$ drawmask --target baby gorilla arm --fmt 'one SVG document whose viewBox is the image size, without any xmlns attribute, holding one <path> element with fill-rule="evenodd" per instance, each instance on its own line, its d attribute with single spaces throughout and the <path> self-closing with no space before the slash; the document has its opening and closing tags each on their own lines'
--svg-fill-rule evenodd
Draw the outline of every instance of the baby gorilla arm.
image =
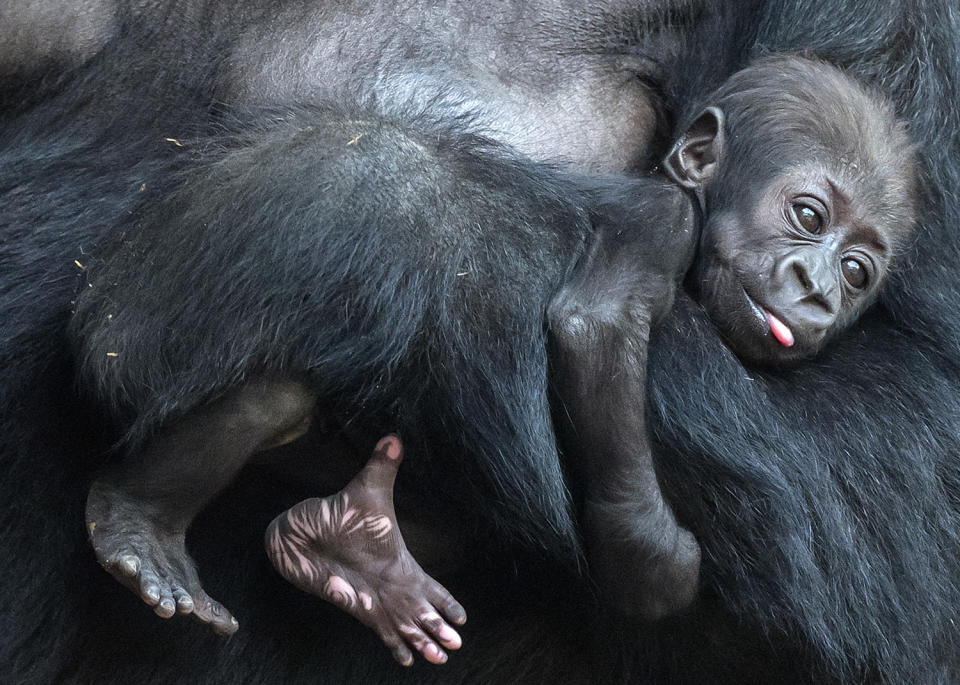
<svg viewBox="0 0 960 685">
<path fill-rule="evenodd" d="M 409 666 L 414 662 L 411 646 L 432 663 L 441 664 L 447 660 L 445 649 L 455 650 L 461 646 L 461 639 L 450 623 L 461 625 L 466 621 L 465 611 L 442 586 L 428 576 L 410 554 L 398 527 L 393 504 L 393 484 L 402 455 L 401 441 L 395 436 L 387 436 L 380 441 L 367 465 L 344 489 L 332 496 L 305 500 L 275 518 L 266 531 L 266 548 L 273 565 L 284 578 L 299 588 L 323 598 L 344 610 L 377 632 L 399 663 Z"/>
<path fill-rule="evenodd" d="M 618 228 L 600 229 L 573 276 L 554 299 L 549 311 L 552 368 L 550 377 L 571 425 L 566 443 L 584 468 L 587 486 L 582 522 L 589 564 L 608 603 L 620 612 L 653 620 L 685 608 L 695 597 L 699 580 L 700 549 L 692 534 L 679 526 L 660 489 L 653 463 L 644 417 L 647 347 L 651 322 L 672 303 L 676 280 L 696 235 L 687 201 L 650 194 L 661 206 L 637 207 L 660 233 L 643 236 L 644 229 Z M 638 216 L 628 219 L 636 226 Z"/>
</svg>

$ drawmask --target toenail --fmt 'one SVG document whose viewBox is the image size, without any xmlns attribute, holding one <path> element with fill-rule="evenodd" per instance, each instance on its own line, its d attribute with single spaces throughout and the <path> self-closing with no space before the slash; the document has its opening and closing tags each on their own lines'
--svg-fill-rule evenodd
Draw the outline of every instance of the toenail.
<svg viewBox="0 0 960 685">
<path fill-rule="evenodd" d="M 445 642 L 452 642 L 458 640 L 459 636 L 457 632 L 452 628 L 448 625 L 444 624 L 438 632 L 439 639 Z"/>
<path fill-rule="evenodd" d="M 139 559 L 134 556 L 123 556 L 120 561 L 121 570 L 127 575 L 135 575 L 139 569 Z"/>
</svg>

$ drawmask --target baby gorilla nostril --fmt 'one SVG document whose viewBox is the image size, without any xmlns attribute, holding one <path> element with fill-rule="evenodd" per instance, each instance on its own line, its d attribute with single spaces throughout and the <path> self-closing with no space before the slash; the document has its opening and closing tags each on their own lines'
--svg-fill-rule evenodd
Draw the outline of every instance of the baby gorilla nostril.
<svg viewBox="0 0 960 685">
<path fill-rule="evenodd" d="M 799 259 L 791 264 L 791 270 L 804 292 L 810 292 L 814 287 L 808 274 L 806 269 Z"/>
</svg>

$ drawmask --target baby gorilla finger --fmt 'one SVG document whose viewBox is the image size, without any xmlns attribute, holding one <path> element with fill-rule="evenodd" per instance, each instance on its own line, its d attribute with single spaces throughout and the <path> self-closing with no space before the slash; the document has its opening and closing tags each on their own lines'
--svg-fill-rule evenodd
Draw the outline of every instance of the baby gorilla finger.
<svg viewBox="0 0 960 685">
<path fill-rule="evenodd" d="M 155 613 L 162 618 L 171 618 L 176 612 L 176 604 L 171 594 L 162 591 L 160 600 L 154 608 Z"/>
<path fill-rule="evenodd" d="M 411 666 L 414 661 L 414 657 L 401 636 L 392 630 L 384 629 L 379 629 L 378 633 L 381 639 L 391 652 L 395 660 L 401 665 L 407 667 Z"/>
<path fill-rule="evenodd" d="M 173 597 L 176 603 L 176 612 L 182 614 L 189 614 L 194 611 L 195 605 L 193 598 L 185 589 L 177 585 L 173 590 Z"/>
<path fill-rule="evenodd" d="M 238 622 L 223 605 L 209 597 L 206 593 L 201 590 L 195 593 L 193 615 L 202 622 L 210 625 L 216 633 L 226 635 L 234 634 L 239 628 Z"/>
<path fill-rule="evenodd" d="M 149 569 L 141 569 L 139 576 L 139 593 L 143 601 L 151 606 L 155 606 L 160 603 L 162 596 L 162 586 L 164 585 L 157 574 L 153 571 Z"/>
<path fill-rule="evenodd" d="M 435 583 L 433 588 L 429 591 L 428 596 L 430 601 L 443 615 L 449 621 L 457 625 L 461 625 L 465 624 L 467 617 L 464 607 L 458 602 L 453 597 L 443 586 Z"/>
<path fill-rule="evenodd" d="M 127 554 L 120 557 L 118 561 L 114 564 L 108 565 L 115 568 L 124 576 L 130 578 L 135 578 L 140 568 L 140 559 L 135 555 Z"/>
<path fill-rule="evenodd" d="M 418 621 L 427 634 L 432 636 L 447 649 L 456 650 L 462 646 L 462 640 L 456 630 L 452 627 L 436 612 L 431 610 L 423 613 L 418 617 Z"/>
<path fill-rule="evenodd" d="M 408 624 L 404 623 L 399 625 L 399 630 L 404 639 L 420 653 L 429 662 L 435 664 L 442 664 L 447 661 L 448 656 L 434 640 L 418 625 Z"/>
</svg>

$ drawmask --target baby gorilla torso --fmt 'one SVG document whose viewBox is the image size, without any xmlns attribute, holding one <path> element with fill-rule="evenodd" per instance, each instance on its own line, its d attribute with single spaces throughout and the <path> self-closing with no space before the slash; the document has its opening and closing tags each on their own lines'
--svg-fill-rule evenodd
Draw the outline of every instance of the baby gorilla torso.
<svg viewBox="0 0 960 685">
<path fill-rule="evenodd" d="M 220 632 L 236 631 L 237 623 L 228 610 L 205 593 L 182 540 L 194 515 L 253 454 L 297 437 L 308 428 L 325 368 L 251 367 L 244 374 L 254 378 L 171 420 L 145 444 L 138 459 L 118 465 L 95 482 L 87 504 L 87 523 L 100 563 L 164 617 L 191 613 Z M 577 396 L 569 398 L 570 406 L 583 409 L 586 397 L 617 389 L 622 396 L 615 401 L 642 408 L 646 345 L 651 323 L 670 306 L 678 279 L 686 270 L 697 243 L 697 228 L 691 200 L 675 186 L 655 180 L 623 180 L 616 184 L 585 188 L 582 199 L 591 198 L 590 225 L 583 222 L 556 271 L 554 292 L 521 307 L 526 323 L 497 332 L 495 348 L 510 357 L 531 350 L 539 356 L 538 373 L 545 373 L 548 343 L 543 331 L 546 322 L 559 374 L 577 378 Z M 463 610 L 413 562 L 396 530 L 392 499 L 367 489 L 362 478 L 331 499 L 280 516 L 268 534 L 268 549 L 279 572 L 299 586 L 336 603 L 376 630 L 403 664 L 411 660 L 408 644 L 436 663 L 460 643 L 452 624 L 463 621 Z M 644 536 L 611 553 L 625 564 L 636 565 L 641 591 L 631 584 L 626 602 L 639 605 L 641 613 L 658 616 L 690 601 L 699 557 L 693 539 L 679 531 L 667 507 L 653 507 L 661 516 L 644 527 Z M 123 288 L 126 279 L 110 269 L 109 256 L 102 272 L 89 268 L 98 286 L 85 292 L 77 303 L 77 330 L 89 329 L 91 315 L 122 327 L 124 319 L 107 311 L 139 290 Z M 539 403 L 540 412 L 549 412 L 545 388 L 535 397 L 512 395 L 499 386 L 484 387 L 485 350 L 472 348 L 468 354 L 440 353 L 431 347 L 433 356 L 461 357 L 470 392 L 488 404 L 479 411 L 496 417 L 510 415 L 501 402 Z M 635 477 L 655 481 L 642 425 L 614 406 L 613 414 L 630 425 L 615 452 L 641 452 L 641 459 L 632 459 Z M 511 263 L 512 279 L 485 291 L 485 306 L 517 298 L 505 295 L 543 264 L 541 256 Z M 404 406 L 404 420 L 396 429 L 437 425 L 436 417 L 416 411 L 422 403 L 385 383 L 379 390 Z M 465 303 L 451 315 L 447 340 L 456 340 L 453 330 L 476 327 L 476 308 Z M 503 265 L 484 262 L 502 255 L 491 246 L 471 254 L 471 269 L 496 273 Z M 516 445 L 516 462 L 523 464 L 526 452 L 541 450 L 559 471 L 552 433 L 544 445 Z M 455 454 L 479 463 L 492 458 L 467 434 Z M 451 392 L 444 379 L 422 374 L 417 392 L 443 396 Z M 412 346 L 398 363 L 417 372 L 424 350 Z M 345 348 L 359 348 L 369 332 L 360 323 L 340 330 L 355 330 L 359 339 L 340 341 Z M 358 524 L 368 521 L 390 522 L 390 545 L 381 544 L 379 527 Z M 91 359 L 116 348 L 117 339 L 103 338 L 103 348 L 85 350 Z M 144 254 L 143 243 L 118 247 L 117 261 L 127 261 L 125 249 Z M 200 357 L 161 362 L 186 367 L 203 364 Z M 355 322 L 372 320 L 373 311 L 354 310 Z M 162 243 L 171 237 L 167 230 L 144 234 Z M 343 405 L 343 398 L 321 395 L 322 405 Z M 163 342 L 153 337 L 156 354 L 164 357 Z M 451 437 L 437 433 L 433 439 L 449 445 Z M 620 374 L 622 386 L 602 379 Z M 636 516 L 618 514 L 617 520 L 635 522 Z M 342 500 L 368 504 L 354 510 Z M 532 254 L 534 243 L 515 253 Z M 404 569 L 385 577 L 382 569 Z M 362 417 L 359 404 L 349 411 Z M 645 559 L 660 560 L 648 569 Z M 665 541 L 659 549 L 648 540 Z M 176 385 L 177 373 L 166 380 Z"/>
</svg>

